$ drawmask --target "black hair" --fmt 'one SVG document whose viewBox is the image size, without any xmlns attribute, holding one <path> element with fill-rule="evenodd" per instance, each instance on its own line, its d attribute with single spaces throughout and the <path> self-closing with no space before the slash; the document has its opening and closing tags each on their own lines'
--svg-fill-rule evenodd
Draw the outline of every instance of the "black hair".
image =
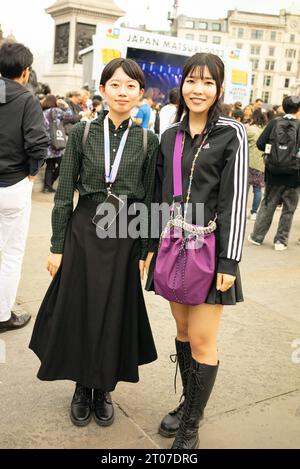
<svg viewBox="0 0 300 469">
<path fill-rule="evenodd" d="M 53 108 L 57 108 L 57 99 L 55 95 L 50 94 L 46 96 L 42 103 L 42 109 L 45 110 Z"/>
<path fill-rule="evenodd" d="M 295 114 L 299 111 L 300 107 L 300 98 L 297 96 L 288 96 L 284 98 L 282 104 L 283 109 L 286 114 Z"/>
<path fill-rule="evenodd" d="M 100 85 L 105 86 L 106 82 L 111 79 L 113 75 L 118 68 L 122 68 L 125 73 L 131 78 L 139 83 L 141 89 L 145 89 L 145 79 L 144 74 L 140 67 L 134 60 L 130 59 L 118 58 L 119 59 L 114 59 L 107 64 L 104 69 L 101 76 Z"/>
<path fill-rule="evenodd" d="M 236 119 L 240 118 L 241 120 L 242 121 L 244 117 L 244 113 L 243 110 L 239 109 L 234 109 L 232 113 L 232 117 L 235 119 Z"/>
<path fill-rule="evenodd" d="M 176 88 L 172 88 L 169 93 L 169 101 L 171 104 L 178 105 L 180 98 L 180 92 L 178 87 L 174 87 Z"/>
<path fill-rule="evenodd" d="M 96 100 L 97 100 L 101 102 L 103 101 L 103 98 L 100 96 L 102 95 L 97 94 L 93 95 L 93 98 L 91 99 Z"/>
<path fill-rule="evenodd" d="M 80 96 L 80 92 L 78 91 L 71 91 L 67 93 L 66 97 L 69 99 L 73 97 L 78 97 Z"/>
<path fill-rule="evenodd" d="M 22 74 L 25 69 L 31 67 L 33 63 L 33 56 L 30 50 L 22 44 L 18 43 L 4 43 L 0 48 L 0 71 L 1 75 L 5 78 L 11 79 L 15 79 L 20 78 Z"/>
<path fill-rule="evenodd" d="M 253 113 L 252 115 L 252 119 L 251 123 L 252 125 L 256 125 L 260 127 L 264 127 L 267 123 L 267 117 L 265 113 L 260 109 L 256 109 Z"/>
<path fill-rule="evenodd" d="M 276 116 L 275 111 L 273 109 L 269 109 L 266 114 L 267 114 L 267 117 L 268 121 L 269 121 L 275 118 Z"/>
<path fill-rule="evenodd" d="M 101 101 L 97 99 L 94 98 L 92 101 L 92 108 L 96 108 L 97 106 L 102 104 L 102 99 Z"/>
<path fill-rule="evenodd" d="M 216 98 L 208 113 L 208 118 L 206 128 L 209 128 L 212 123 L 217 119 L 221 112 L 220 105 L 221 90 L 224 79 L 224 62 L 217 56 L 210 53 L 197 53 L 186 61 L 183 70 L 183 74 L 180 87 L 180 100 L 176 120 L 177 122 L 181 120 L 183 113 L 189 113 L 189 110 L 183 98 L 182 90 L 185 79 L 192 73 L 199 70 L 201 79 L 204 77 L 204 70 L 207 65 L 207 67 L 213 79 L 216 83 L 217 92 L 216 93 Z"/>
</svg>

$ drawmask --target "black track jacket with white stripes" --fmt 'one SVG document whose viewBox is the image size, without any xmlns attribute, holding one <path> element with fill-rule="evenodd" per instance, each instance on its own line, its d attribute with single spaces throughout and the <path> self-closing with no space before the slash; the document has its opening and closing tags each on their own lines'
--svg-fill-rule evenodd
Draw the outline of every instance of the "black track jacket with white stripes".
<svg viewBox="0 0 300 469">
<path fill-rule="evenodd" d="M 204 203 L 204 221 L 205 225 L 217 215 L 217 271 L 221 273 L 235 275 L 238 263 L 241 259 L 246 220 L 247 187 L 248 181 L 248 142 L 244 125 L 230 118 L 220 116 L 211 129 L 205 144 L 196 162 L 192 186 L 190 203 Z M 190 133 L 188 120 L 186 116 L 181 123 L 175 124 L 166 130 L 162 136 L 160 150 L 157 165 L 157 182 L 155 202 L 166 202 L 171 206 L 173 199 L 173 153 L 176 134 L 179 129 L 183 130 L 185 134 L 182 163 L 183 198 L 185 202 L 188 188 L 192 162 L 202 136 L 196 135 L 193 139 Z"/>
</svg>

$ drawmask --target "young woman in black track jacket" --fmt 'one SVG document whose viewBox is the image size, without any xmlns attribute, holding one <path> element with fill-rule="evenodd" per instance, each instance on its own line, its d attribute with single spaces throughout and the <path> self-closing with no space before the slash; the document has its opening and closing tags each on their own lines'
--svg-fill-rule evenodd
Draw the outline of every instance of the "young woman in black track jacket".
<svg viewBox="0 0 300 469">
<path fill-rule="evenodd" d="M 199 53 L 188 59 L 184 67 L 180 93 L 181 97 L 176 124 L 167 129 L 162 136 L 157 168 L 156 202 L 167 202 L 170 206 L 173 201 L 173 154 L 176 135 L 179 130 L 184 131 L 184 141 L 182 159 L 182 172 L 183 200 L 186 200 L 192 163 L 197 150 L 204 136 L 208 133 L 207 139 L 196 162 L 191 193 L 191 202 L 193 206 L 198 203 L 204 204 L 204 226 L 217 215 L 216 246 L 216 264 L 215 277 L 204 304 L 192 306 L 171 302 L 170 306 L 177 325 L 176 349 L 183 385 L 184 400 L 179 407 L 165 416 L 160 425 L 159 431 L 163 436 L 176 438 L 172 448 L 197 448 L 199 444 L 198 433 L 199 420 L 203 417 L 203 412 L 213 387 L 219 364 L 216 345 L 218 329 L 224 305 L 233 305 L 243 300 L 242 289 L 238 265 L 241 259 L 246 217 L 248 162 L 247 138 L 244 126 L 232 119 L 222 116 L 219 109 L 219 101 L 223 93 L 224 65 L 220 58 L 211 54 Z M 154 290 L 153 274 L 156 255 L 149 254 L 146 263 L 149 268 L 147 290 Z"/>
</svg>

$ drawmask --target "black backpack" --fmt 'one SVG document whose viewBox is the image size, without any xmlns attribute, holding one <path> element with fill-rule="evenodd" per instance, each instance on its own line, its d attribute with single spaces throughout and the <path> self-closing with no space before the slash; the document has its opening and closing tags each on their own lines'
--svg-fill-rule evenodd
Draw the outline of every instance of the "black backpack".
<svg viewBox="0 0 300 469">
<path fill-rule="evenodd" d="M 49 114 L 50 119 L 49 120 L 49 128 L 50 142 L 52 147 L 56 150 L 62 150 L 66 148 L 67 143 L 67 139 L 65 129 L 62 121 L 53 117 L 53 113 L 52 108 Z"/>
<path fill-rule="evenodd" d="M 275 119 L 275 124 L 271 132 L 269 140 L 271 147 L 270 153 L 265 155 L 266 168 L 273 174 L 292 174 L 300 170 L 300 158 L 297 158 L 297 154 L 300 146 L 300 122 L 296 119 L 281 118 Z"/>
</svg>

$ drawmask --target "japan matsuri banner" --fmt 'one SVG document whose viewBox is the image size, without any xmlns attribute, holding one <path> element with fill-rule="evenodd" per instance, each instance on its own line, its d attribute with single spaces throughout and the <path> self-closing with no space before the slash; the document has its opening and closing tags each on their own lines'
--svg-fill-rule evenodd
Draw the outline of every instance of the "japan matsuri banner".
<svg viewBox="0 0 300 469">
<path fill-rule="evenodd" d="M 228 50 L 224 58 L 225 68 L 225 79 L 224 86 L 225 90 L 224 95 L 224 102 L 233 104 L 239 100 L 244 108 L 250 101 L 251 85 L 252 65 L 243 51 L 238 49 L 236 50 Z"/>
<path fill-rule="evenodd" d="M 186 58 L 198 52 L 211 53 L 219 56 L 225 62 L 225 90 L 224 101 L 230 104 L 240 100 L 244 106 L 249 103 L 251 87 L 251 64 L 245 51 L 238 49 L 229 49 L 221 45 L 204 43 L 166 35 L 151 33 L 133 29 L 121 28 L 114 26 L 98 24 L 96 34 L 93 38 L 94 55 L 93 62 L 93 79 L 99 83 L 103 68 L 111 59 L 122 57 L 132 58 L 142 65 L 143 71 L 156 77 L 157 81 L 164 81 L 170 88 L 178 85 L 181 77 L 182 68 Z"/>
</svg>

